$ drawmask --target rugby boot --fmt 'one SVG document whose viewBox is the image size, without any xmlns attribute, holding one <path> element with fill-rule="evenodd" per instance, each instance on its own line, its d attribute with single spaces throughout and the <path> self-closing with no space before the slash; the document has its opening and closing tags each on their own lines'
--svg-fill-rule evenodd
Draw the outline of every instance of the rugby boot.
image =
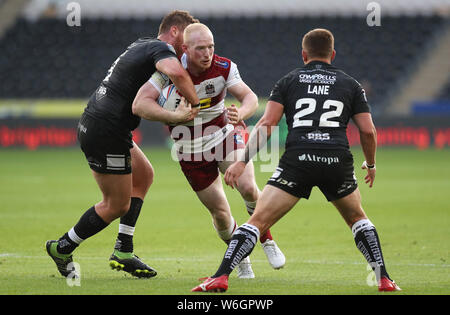
<svg viewBox="0 0 450 315">
<path fill-rule="evenodd" d="M 254 272 L 253 272 L 250 259 L 248 255 L 247 257 L 242 260 L 236 267 L 237 274 L 238 278 L 243 279 L 251 279 L 255 278 Z"/>
<path fill-rule="evenodd" d="M 378 285 L 378 291 L 401 291 L 401 288 L 394 282 L 396 281 L 390 280 L 390 279 L 386 277 L 382 277 L 379 282 Z"/>
<path fill-rule="evenodd" d="M 228 288 L 228 275 L 222 275 L 222 276 L 215 278 L 213 278 L 209 277 L 204 280 L 204 282 L 199 285 L 195 287 L 190 291 L 195 292 L 225 292 Z M 205 278 L 203 278 L 199 280 L 203 280 Z"/>
<path fill-rule="evenodd" d="M 157 274 L 156 270 L 155 270 L 141 261 L 138 256 L 132 253 L 127 253 L 121 252 L 115 249 L 110 258 L 109 263 L 110 267 L 114 270 L 120 271 L 122 270 L 136 277 L 141 278 L 150 278 L 156 276 Z"/>
<path fill-rule="evenodd" d="M 71 267 L 69 266 L 73 261 L 72 254 L 61 254 L 57 251 L 58 241 L 54 240 L 50 240 L 46 242 L 46 250 L 48 254 L 53 260 L 55 263 L 58 270 L 62 276 L 66 277 L 70 275 L 73 271 Z"/>
<path fill-rule="evenodd" d="M 262 247 L 267 258 L 269 262 L 273 269 L 282 269 L 285 264 L 286 260 L 284 255 L 279 248 L 274 240 L 267 239 L 264 243 L 261 243 Z"/>
</svg>

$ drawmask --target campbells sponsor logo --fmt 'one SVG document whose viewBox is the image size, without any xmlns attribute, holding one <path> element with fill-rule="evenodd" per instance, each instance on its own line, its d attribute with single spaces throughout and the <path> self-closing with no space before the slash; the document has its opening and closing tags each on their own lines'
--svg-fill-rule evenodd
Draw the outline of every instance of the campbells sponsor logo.
<svg viewBox="0 0 450 315">
<path fill-rule="evenodd" d="M 336 76 L 334 75 L 314 74 L 305 74 L 303 73 L 299 75 L 299 82 L 302 83 L 307 83 L 326 84 L 334 84 L 336 80 Z"/>
<path fill-rule="evenodd" d="M 307 153 L 300 155 L 299 154 L 298 159 L 301 161 L 309 161 L 314 162 L 325 163 L 329 165 L 337 163 L 339 163 L 339 158 L 337 157 L 329 157 L 318 156 L 314 154 L 310 154 Z"/>
</svg>

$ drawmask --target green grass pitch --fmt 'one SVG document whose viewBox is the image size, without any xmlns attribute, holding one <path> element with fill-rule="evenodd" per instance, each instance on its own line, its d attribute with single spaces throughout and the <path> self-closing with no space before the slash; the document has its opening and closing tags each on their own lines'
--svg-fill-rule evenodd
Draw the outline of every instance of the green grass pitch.
<svg viewBox="0 0 450 315">
<path fill-rule="evenodd" d="M 197 283 L 199 277 L 211 275 L 217 269 L 226 248 L 216 235 L 209 214 L 190 189 L 177 163 L 171 160 L 169 150 L 148 148 L 144 150 L 155 168 L 155 180 L 145 201 L 135 233 L 135 253 L 158 271 L 158 276 L 151 279 L 138 279 L 109 269 L 108 260 L 113 248 L 119 222 L 114 222 L 102 232 L 83 243 L 75 252 L 74 259 L 81 267 L 80 286 L 71 286 L 59 275 L 53 262 L 45 253 L 45 240 L 58 238 L 75 224 L 84 211 L 100 200 L 100 194 L 81 151 L 77 149 L 44 149 L 32 152 L 18 149 L 0 150 L 0 294 L 131 294 L 186 295 Z M 379 232 L 388 271 L 404 291 L 393 294 L 450 294 L 450 208 L 449 204 L 450 184 L 450 150 L 379 149 L 377 157 L 377 176 L 374 188 L 370 189 L 363 183 L 364 172 L 358 168 L 363 159 L 360 149 L 354 147 L 355 167 L 363 198 L 363 207 Z M 256 278 L 251 280 L 237 279 L 235 273 L 231 274 L 227 294 L 237 295 L 364 294 L 379 294 L 376 288 L 367 284 L 371 277 L 363 258 L 356 248 L 350 231 L 331 204 L 327 202 L 318 189 L 314 189 L 309 200 L 301 200 L 293 210 L 272 228 L 272 233 L 287 259 L 287 265 L 281 270 L 271 270 L 260 246 L 256 247 L 251 257 Z M 240 225 L 248 219 L 244 205 L 237 192 L 226 187 L 226 191 L 233 213 Z M 262 188 L 271 173 L 261 171 L 257 162 L 256 171 L 258 184 Z"/>
</svg>

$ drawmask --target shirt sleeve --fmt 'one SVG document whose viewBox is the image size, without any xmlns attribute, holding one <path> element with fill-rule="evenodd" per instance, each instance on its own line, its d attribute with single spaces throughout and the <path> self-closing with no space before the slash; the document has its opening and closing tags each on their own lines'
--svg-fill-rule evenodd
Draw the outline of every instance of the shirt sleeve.
<svg viewBox="0 0 450 315">
<path fill-rule="evenodd" d="M 279 103 L 283 105 L 285 105 L 285 94 L 284 96 L 285 77 L 283 77 L 275 84 L 271 92 L 269 97 L 269 101 L 273 101 Z"/>
<path fill-rule="evenodd" d="M 361 85 L 361 84 L 355 81 L 356 85 L 355 84 L 355 89 L 352 106 L 353 114 L 363 113 L 366 112 L 370 113 L 371 111 L 370 107 L 368 103 L 365 91 Z"/>
<path fill-rule="evenodd" d="M 150 45 L 148 53 L 153 57 L 154 63 L 155 64 L 159 61 L 163 59 L 172 57 L 177 58 L 177 56 L 173 47 L 169 44 L 162 41 L 155 41 Z"/>
<path fill-rule="evenodd" d="M 160 95 L 162 91 L 162 90 L 170 84 L 170 80 L 168 76 L 163 73 L 157 71 L 150 77 L 149 82 L 151 84 L 155 87 L 156 91 L 157 89 Z"/>
<path fill-rule="evenodd" d="M 241 77 L 238 69 L 236 64 L 233 62 L 231 62 L 230 69 L 226 83 L 226 88 L 228 88 L 234 85 L 243 81 Z"/>
<path fill-rule="evenodd" d="M 184 69 L 187 69 L 187 57 L 186 53 L 183 53 L 182 57 L 181 58 L 181 63 Z"/>
</svg>

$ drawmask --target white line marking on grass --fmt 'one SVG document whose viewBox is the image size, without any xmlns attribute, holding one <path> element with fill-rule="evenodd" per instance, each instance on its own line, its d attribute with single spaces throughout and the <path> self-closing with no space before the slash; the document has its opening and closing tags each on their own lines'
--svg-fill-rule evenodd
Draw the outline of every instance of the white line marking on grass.
<svg viewBox="0 0 450 315">
<path fill-rule="evenodd" d="M 190 258 L 182 257 L 184 258 L 166 257 L 141 257 L 141 259 L 151 261 L 168 261 L 191 262 L 212 262 L 216 259 L 198 258 Z M 308 264 L 329 265 L 368 265 L 364 262 L 348 261 L 335 261 L 313 260 L 299 260 L 295 262 Z M 18 253 L 0 253 L 0 258 L 32 259 L 49 259 L 49 257 L 44 255 L 25 255 Z M 441 264 L 427 263 L 423 264 L 417 263 L 389 263 L 389 265 L 401 266 L 414 267 L 421 267 L 444 268 L 450 268 L 450 264 Z M 83 260 L 93 260 L 91 261 L 100 260 L 105 261 L 107 260 L 103 257 L 81 256 L 80 259 Z M 265 263 L 267 260 L 257 259 L 252 259 L 252 262 Z"/>
</svg>

